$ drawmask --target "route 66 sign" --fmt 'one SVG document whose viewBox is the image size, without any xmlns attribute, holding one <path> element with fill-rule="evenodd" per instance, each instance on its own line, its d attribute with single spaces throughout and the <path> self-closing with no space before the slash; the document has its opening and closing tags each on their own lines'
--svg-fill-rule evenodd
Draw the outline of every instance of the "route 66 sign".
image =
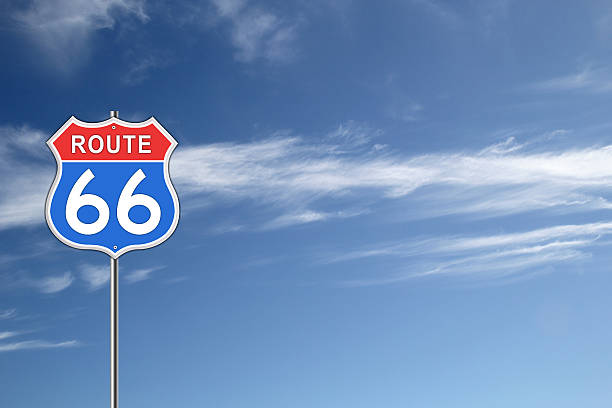
<svg viewBox="0 0 612 408">
<path fill-rule="evenodd" d="M 102 251 L 115 259 L 130 250 L 150 248 L 163 242 L 175 231 L 179 217 L 179 202 L 169 176 L 169 159 L 178 142 L 152 117 L 144 122 L 136 123 L 126 122 L 115 117 L 96 123 L 87 123 L 72 117 L 46 142 L 57 160 L 57 173 L 48 195 L 46 203 L 46 220 L 53 234 L 62 242 L 72 247 Z"/>
</svg>

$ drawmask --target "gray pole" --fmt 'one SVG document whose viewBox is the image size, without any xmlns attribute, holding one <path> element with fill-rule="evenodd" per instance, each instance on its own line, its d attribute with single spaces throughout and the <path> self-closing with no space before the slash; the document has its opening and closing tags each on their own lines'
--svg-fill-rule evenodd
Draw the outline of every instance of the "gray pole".
<svg viewBox="0 0 612 408">
<path fill-rule="evenodd" d="M 111 399 L 110 408 L 118 408 L 118 285 L 118 259 L 110 257 L 110 262 L 110 346 L 110 393 Z M 118 118 L 118 111 L 110 111 L 110 117 Z"/>
<path fill-rule="evenodd" d="M 111 374 L 110 378 L 111 392 L 111 408 L 118 408 L 118 259 L 112 258 L 110 260 L 111 269 L 110 284 L 110 339 L 110 366 Z"/>
</svg>

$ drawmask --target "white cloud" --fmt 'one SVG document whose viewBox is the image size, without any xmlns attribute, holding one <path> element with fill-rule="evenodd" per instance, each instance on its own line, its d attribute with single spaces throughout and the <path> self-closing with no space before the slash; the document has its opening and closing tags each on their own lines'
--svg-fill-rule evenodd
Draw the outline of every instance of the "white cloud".
<svg viewBox="0 0 612 408">
<path fill-rule="evenodd" d="M 126 274 L 124 278 L 128 283 L 134 283 L 143 281 L 148 280 L 153 272 L 165 268 L 163 267 L 156 267 L 152 268 L 146 268 L 133 270 Z"/>
<path fill-rule="evenodd" d="M 14 318 L 16 315 L 17 317 L 17 310 L 13 308 L 11 309 L 0 310 L 0 320 L 6 320 Z"/>
<path fill-rule="evenodd" d="M 19 127 L 1 126 L 0 133 L 3 143 L 0 149 L 0 170 L 5 176 L 0 186 L 0 229 L 4 229 L 19 226 L 39 224 L 44 221 L 44 205 L 47 192 L 55 172 L 52 166 L 53 159 L 45 144 L 46 139 L 51 136 L 41 131 L 24 126 Z"/>
<path fill-rule="evenodd" d="M 149 78 L 151 71 L 158 69 L 167 65 L 166 59 L 155 55 L 149 55 L 147 56 L 138 57 L 128 66 L 127 70 L 121 78 L 121 82 L 127 85 L 136 85 L 140 84 Z"/>
<path fill-rule="evenodd" d="M 475 152 L 443 153 L 409 156 L 372 150 L 363 151 L 324 143 L 307 144 L 298 137 L 285 136 L 249 143 L 225 143 L 185 147 L 176 152 L 171 165 L 173 178 L 184 195 L 215 194 L 226 199 L 243 200 L 272 204 L 287 214 L 315 211 L 310 205 L 323 197 L 360 205 L 365 198 L 378 200 L 406 198 L 425 200 L 424 209 L 414 212 L 415 217 L 445 214 L 473 213 L 495 215 L 557 207 L 570 211 L 582 211 L 612 207 L 603 194 L 612 187 L 612 146 L 592 147 L 559 151 L 527 152 L 512 139 Z M 428 186 L 427 191 L 416 191 Z"/>
<path fill-rule="evenodd" d="M 473 6 L 477 14 L 483 22 L 485 31 L 487 35 L 500 31 L 501 24 L 508 16 L 512 0 L 490 0 L 485 2 L 478 2 L 480 1 L 473 2 Z"/>
<path fill-rule="evenodd" d="M 97 290 L 105 286 L 109 282 L 110 276 L 110 269 L 108 265 L 83 265 L 80 269 L 81 278 L 86 282 L 90 290 Z M 125 281 L 129 283 L 135 283 L 149 279 L 153 272 L 164 268 L 164 266 L 158 266 L 160 267 L 148 268 L 143 268 L 129 271 L 125 274 L 122 274 Z"/>
<path fill-rule="evenodd" d="M 67 71 L 84 60 L 86 56 L 91 35 L 97 30 L 106 29 L 112 29 L 116 24 L 120 16 L 131 16 L 143 22 L 148 20 L 144 0 L 35 0 L 28 3 L 28 8 L 13 12 L 13 18 L 21 28 L 34 38 L 58 69 Z"/>
<path fill-rule="evenodd" d="M 55 249 L 54 242 L 47 239 L 46 235 L 42 240 L 34 240 L 30 237 L 27 241 L 27 247 L 23 247 L 20 251 L 15 250 L 7 253 L 0 253 L 0 264 L 7 264 L 16 263 L 27 259 L 38 258 L 47 254 Z M 0 230 L 4 229 L 0 222 Z M 35 219 L 34 223 L 39 223 Z"/>
<path fill-rule="evenodd" d="M 319 221 L 322 221 L 334 218 L 346 218 L 360 215 L 364 213 L 364 211 L 342 211 L 330 213 L 331 212 L 319 212 L 308 210 L 300 212 L 284 214 L 264 224 L 262 230 L 282 228 L 297 225 L 311 223 Z"/>
<path fill-rule="evenodd" d="M 8 352 L 24 350 L 50 349 L 57 348 L 67 348 L 79 346 L 79 342 L 75 340 L 66 341 L 62 342 L 50 342 L 42 340 L 28 340 L 30 341 L 25 341 L 13 343 L 0 343 L 0 352 Z"/>
<path fill-rule="evenodd" d="M 514 152 L 522 149 L 525 145 L 517 143 L 515 137 L 511 136 L 506 139 L 506 140 L 487 147 L 485 149 L 481 150 L 480 154 L 485 156 L 490 155 L 502 155 Z"/>
<path fill-rule="evenodd" d="M 544 228 L 523 232 L 501 234 L 471 237 L 467 236 L 459 237 L 425 238 L 421 237 L 417 240 L 394 242 L 360 250 L 329 259 L 332 262 L 355 260 L 372 257 L 381 256 L 411 257 L 416 255 L 445 253 L 452 254 L 484 250 L 498 252 L 500 248 L 537 246 L 554 242 L 567 242 L 574 246 L 580 246 L 591 242 L 604 236 L 612 234 L 612 222 L 601 222 L 597 223 L 570 225 L 563 225 Z"/>
<path fill-rule="evenodd" d="M 109 265 L 82 265 L 80 269 L 80 273 L 81 277 L 87 284 L 90 290 L 97 290 L 101 288 L 106 285 L 110 278 L 110 269 Z"/>
<path fill-rule="evenodd" d="M 411 2 L 439 19 L 443 22 L 450 26 L 457 26 L 462 23 L 462 19 L 456 11 L 442 1 L 430 0 L 411 0 Z"/>
<path fill-rule="evenodd" d="M 504 234 L 483 237 L 456 239 L 446 240 L 437 245 L 432 246 L 430 250 L 461 251 L 494 247 L 512 245 L 519 245 L 539 243 L 553 240 L 582 238 L 586 237 L 597 238 L 601 236 L 612 234 L 612 222 L 601 222 L 597 223 L 570 225 L 565 225 L 543 228 L 526 232 Z M 577 245 L 583 241 L 579 240 L 573 242 Z"/>
<path fill-rule="evenodd" d="M 9 352 L 23 350 L 50 349 L 57 348 L 62 348 L 75 347 L 81 344 L 75 340 L 60 342 L 51 342 L 44 340 L 26 340 L 18 342 L 8 343 L 3 343 L 2 341 L 15 337 L 20 336 L 30 332 L 5 331 L 0 333 L 0 353 L 5 352 Z"/>
<path fill-rule="evenodd" d="M 178 277 L 171 278 L 166 280 L 165 283 L 168 284 L 176 284 L 184 282 L 188 280 L 189 278 L 186 276 L 176 276 Z"/>
<path fill-rule="evenodd" d="M 73 276 L 69 271 L 61 275 L 46 277 L 39 279 L 33 279 L 29 280 L 29 284 L 34 287 L 38 289 L 42 293 L 49 294 L 56 293 L 62 291 L 67 288 L 71 285 L 73 281 Z"/>
<path fill-rule="evenodd" d="M 286 214 L 279 217 L 273 220 L 265 226 L 268 228 L 279 228 L 285 226 L 308 223 L 319 221 L 329 218 L 330 214 L 326 213 L 311 211 L 302 212 L 293 214 Z"/>
<path fill-rule="evenodd" d="M 5 289 L 18 289 L 23 288 L 34 289 L 43 294 L 52 294 L 60 292 L 68 288 L 73 283 L 74 279 L 71 272 L 66 272 L 62 274 L 57 274 L 51 275 L 45 271 L 43 277 L 34 277 L 30 272 L 20 270 L 8 271 L 0 275 L 0 286 Z M 0 319 L 11 319 L 18 314 L 12 309 L 0 315 Z"/>
<path fill-rule="evenodd" d="M 0 332 L 0 340 L 5 340 L 5 339 L 17 336 L 21 333 L 18 332 L 7 331 L 3 332 Z"/>
<path fill-rule="evenodd" d="M 297 23 L 289 21 L 271 12 L 250 4 L 246 1 L 230 0 L 211 0 L 220 19 L 227 21 L 230 26 L 230 33 L 231 41 L 236 50 L 235 59 L 244 62 L 251 62 L 258 59 L 262 59 L 271 62 L 285 62 L 292 59 L 295 55 L 295 40 L 297 28 Z"/>
<path fill-rule="evenodd" d="M 612 91 L 612 75 L 608 69 L 598 68 L 594 68 L 589 66 L 578 72 L 562 76 L 555 77 L 537 82 L 530 86 L 531 89 L 541 91 L 581 91 L 597 93 L 609 92 Z"/>
<path fill-rule="evenodd" d="M 247 0 L 212 0 L 212 2 L 216 7 L 220 16 L 229 17 L 237 15 L 247 4 Z"/>
<path fill-rule="evenodd" d="M 332 131 L 327 136 L 329 142 L 345 151 L 349 149 L 365 146 L 375 139 L 383 134 L 382 130 L 372 128 L 364 124 L 352 120 L 340 124 Z"/>
<path fill-rule="evenodd" d="M 591 257 L 589 249 L 599 244 L 602 238 L 612 234 L 612 222 L 597 223 L 572 225 L 563 225 L 522 232 L 472 237 L 468 236 L 458 237 L 422 238 L 401 242 L 394 242 L 371 247 L 329 258 L 325 262 L 342 262 L 385 257 L 404 259 L 408 265 L 399 273 L 367 279 L 352 280 L 344 283 L 348 286 L 365 286 L 397 283 L 427 276 L 448 276 L 488 280 L 515 278 L 519 276 L 525 278 L 540 273 L 561 262 Z M 609 246 L 609 241 L 600 243 Z"/>
<path fill-rule="evenodd" d="M 396 120 L 400 120 L 406 122 L 413 122 L 419 120 L 423 107 L 422 105 L 413 101 L 396 101 L 390 105 L 387 109 L 387 114 L 392 118 Z"/>
</svg>

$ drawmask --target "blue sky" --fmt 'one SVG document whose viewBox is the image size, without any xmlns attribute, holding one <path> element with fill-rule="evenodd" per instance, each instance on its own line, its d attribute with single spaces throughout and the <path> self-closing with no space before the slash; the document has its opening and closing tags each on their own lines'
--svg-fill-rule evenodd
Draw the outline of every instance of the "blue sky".
<svg viewBox="0 0 612 408">
<path fill-rule="evenodd" d="M 561 2 L 391 0 L 377 3 L 346 0 L 280 1 L 8 0 L 0 8 L 1 89 L 0 160 L 0 407 L 102 407 L 108 405 L 108 256 L 66 247 L 53 237 L 44 222 L 44 199 L 55 174 L 54 158 L 44 143 L 71 115 L 89 122 L 105 120 L 110 109 L 118 109 L 123 120 L 142 121 L 153 115 L 180 141 L 169 166 L 181 203 L 181 220 L 173 237 L 155 249 L 128 253 L 120 258 L 120 403 L 125 406 L 236 407 L 608 407 L 612 398 L 611 262 L 612 126 L 612 6 L 605 1 Z"/>
</svg>

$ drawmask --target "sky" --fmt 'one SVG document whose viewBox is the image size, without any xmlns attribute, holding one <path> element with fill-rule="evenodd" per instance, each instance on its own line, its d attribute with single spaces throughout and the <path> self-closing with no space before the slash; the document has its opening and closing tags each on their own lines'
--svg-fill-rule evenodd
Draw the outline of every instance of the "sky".
<svg viewBox="0 0 612 408">
<path fill-rule="evenodd" d="M 354 0 L 266 1 L 244 0 L 6 0 L 0 6 L 0 171 L 0 407 L 103 407 L 109 404 L 109 259 L 104 253 L 69 248 L 51 235 L 44 218 L 44 201 L 56 172 L 55 160 L 45 143 L 72 114 L 84 122 L 104 121 L 115 108 L 122 120 L 138 122 L 153 116 L 180 142 L 170 160 L 170 174 L 181 204 L 181 219 L 173 236 L 159 247 L 120 256 L 120 404 L 132 407 L 392 408 L 419 407 L 608 407 L 612 399 L 612 277 L 609 266 L 612 262 L 612 5 L 605 1 L 415 0 L 370 2 Z"/>
</svg>

